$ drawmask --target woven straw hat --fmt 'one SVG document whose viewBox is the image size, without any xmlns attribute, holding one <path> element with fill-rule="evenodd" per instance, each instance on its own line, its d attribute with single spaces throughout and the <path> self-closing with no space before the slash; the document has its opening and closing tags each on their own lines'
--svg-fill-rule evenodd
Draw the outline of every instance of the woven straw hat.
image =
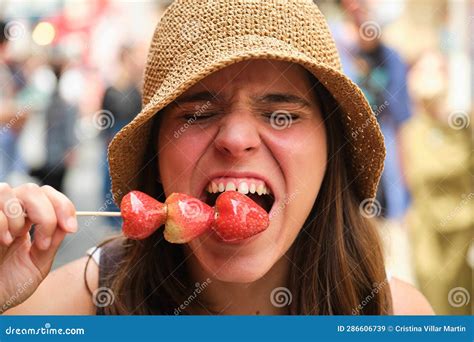
<svg viewBox="0 0 474 342">
<path fill-rule="evenodd" d="M 339 57 L 325 19 L 312 0 L 177 0 L 167 10 L 156 28 L 150 48 L 144 76 L 143 95 L 143 109 L 131 122 L 118 132 L 109 146 L 108 154 L 114 199 L 117 204 L 126 193 L 137 188 L 140 170 L 147 161 L 143 160 L 146 146 L 151 136 L 151 129 L 154 115 L 199 81 L 208 75 L 234 63 L 249 59 L 264 58 L 298 63 L 312 73 L 327 89 L 340 104 L 345 115 L 342 119 L 344 133 L 350 143 L 345 145 L 348 158 L 347 163 L 351 177 L 355 182 L 359 199 L 374 198 L 382 170 L 385 153 L 384 142 L 374 115 L 364 96 L 358 87 L 342 73 Z"/>
</svg>

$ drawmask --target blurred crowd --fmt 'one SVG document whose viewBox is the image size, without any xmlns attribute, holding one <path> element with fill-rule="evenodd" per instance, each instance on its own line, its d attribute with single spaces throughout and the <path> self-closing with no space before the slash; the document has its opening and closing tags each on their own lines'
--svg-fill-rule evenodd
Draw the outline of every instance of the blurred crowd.
<svg viewBox="0 0 474 342">
<path fill-rule="evenodd" d="M 362 214 L 376 218 L 387 252 L 387 268 L 392 274 L 416 285 L 427 297 L 438 314 L 472 314 L 472 274 L 474 251 L 472 240 L 474 226 L 472 136 L 474 52 L 474 5 L 468 0 L 438 0 L 421 2 L 414 0 L 380 1 L 359 0 L 316 0 L 328 20 L 339 50 L 344 70 L 363 90 L 382 129 L 387 149 L 387 158 L 377 197 L 361 208 Z M 70 196 L 81 210 L 117 210 L 111 198 L 106 149 L 114 134 L 137 114 L 141 107 L 140 85 L 148 46 L 153 30 L 169 1 L 149 1 L 137 3 L 105 0 L 91 2 L 62 0 L 45 3 L 38 1 L 1 1 L 0 6 L 0 181 L 16 185 L 30 181 L 50 185 Z M 120 221 L 115 218 L 108 221 L 90 219 L 81 223 L 90 231 L 76 248 L 62 248 L 64 262 L 78 256 L 103 236 L 119 229 Z M 92 235 L 105 227 L 111 227 L 102 235 Z M 78 243 L 69 240 L 69 247 Z"/>
</svg>

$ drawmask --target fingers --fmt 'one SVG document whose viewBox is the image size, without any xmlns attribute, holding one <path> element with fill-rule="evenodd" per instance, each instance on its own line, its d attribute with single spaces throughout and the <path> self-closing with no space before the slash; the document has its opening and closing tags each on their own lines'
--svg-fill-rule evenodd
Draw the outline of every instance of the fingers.
<svg viewBox="0 0 474 342">
<path fill-rule="evenodd" d="M 47 250 L 51 245 L 55 235 L 55 231 L 59 229 L 66 233 L 76 232 L 78 226 L 73 203 L 63 194 L 49 186 L 40 187 L 32 183 L 25 184 L 15 188 L 11 188 L 8 184 L 0 183 L 0 244 L 8 246 L 13 240 L 28 233 L 32 224 L 35 224 L 35 232 L 34 245 L 39 247 L 42 250 Z"/>
<path fill-rule="evenodd" d="M 28 183 L 13 189 L 15 196 L 22 202 L 28 217 L 35 225 L 35 243 L 39 245 L 40 248 L 45 250 L 49 248 L 53 234 L 57 226 L 57 220 L 55 211 L 51 202 L 38 185 L 30 183 Z M 25 234 L 29 227 L 24 227 L 27 229 L 17 230 L 10 229 L 11 234 L 15 237 Z"/>
<path fill-rule="evenodd" d="M 52 204 L 56 214 L 58 224 L 65 232 L 70 233 L 76 232 L 78 225 L 76 217 L 76 211 L 75 207 L 71 201 L 63 194 L 50 186 L 44 186 L 41 188 Z"/>
<path fill-rule="evenodd" d="M 8 229 L 8 220 L 5 214 L 1 211 L 0 212 L 0 242 L 7 246 L 9 246 L 13 240 L 13 238 L 10 233 Z"/>
<path fill-rule="evenodd" d="M 54 233 L 51 243 L 50 247 L 46 250 L 40 249 L 35 243 L 31 248 L 30 254 L 33 262 L 37 268 L 40 272 L 44 279 L 50 270 L 56 254 L 59 248 L 67 233 L 61 229 L 57 229 Z"/>
<path fill-rule="evenodd" d="M 24 210 L 20 201 L 15 195 L 13 190 L 8 184 L 4 183 L 0 183 L 0 210 L 3 212 L 2 223 L 4 218 L 8 221 L 5 227 L 3 223 L 1 230 L 9 232 L 13 236 L 17 236 L 22 229 L 24 228 L 25 224 Z"/>
</svg>

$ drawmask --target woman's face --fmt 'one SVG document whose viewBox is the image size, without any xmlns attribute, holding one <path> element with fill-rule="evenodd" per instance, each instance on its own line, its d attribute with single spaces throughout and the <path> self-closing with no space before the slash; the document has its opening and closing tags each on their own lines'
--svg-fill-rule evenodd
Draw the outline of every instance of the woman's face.
<svg viewBox="0 0 474 342">
<path fill-rule="evenodd" d="M 224 243 L 211 231 L 188 243 L 195 265 L 211 276 L 222 281 L 246 283 L 258 280 L 270 270 L 291 246 L 309 214 L 320 188 L 326 167 L 327 159 L 326 133 L 322 115 L 306 70 L 299 65 L 280 61 L 260 60 L 251 60 L 234 64 L 210 75 L 188 90 L 164 110 L 158 141 L 160 179 L 167 196 L 174 192 L 185 193 L 213 204 L 209 192 L 235 188 L 246 193 L 270 212 L 270 225 L 264 232 L 238 243 Z M 259 194 L 266 189 L 273 195 Z"/>
</svg>

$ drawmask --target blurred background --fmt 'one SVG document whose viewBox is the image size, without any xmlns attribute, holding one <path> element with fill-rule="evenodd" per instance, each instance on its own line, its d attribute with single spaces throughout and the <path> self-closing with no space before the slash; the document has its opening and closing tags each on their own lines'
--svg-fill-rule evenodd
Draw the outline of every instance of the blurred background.
<svg viewBox="0 0 474 342">
<path fill-rule="evenodd" d="M 340 53 L 344 70 L 364 91 L 382 128 L 387 147 L 387 159 L 377 198 L 361 203 L 361 213 L 377 221 L 386 252 L 387 269 L 392 275 L 415 285 L 429 299 L 437 314 L 472 314 L 474 249 L 472 241 L 474 223 L 472 133 L 474 74 L 474 2 L 467 0 L 316 0 L 328 21 Z M 27 182 L 51 185 L 71 198 L 78 210 L 114 211 L 106 158 L 106 148 L 113 135 L 139 112 L 141 107 L 140 89 L 148 46 L 156 24 L 171 1 L 63 0 L 0 0 L 0 180 L 14 186 Z M 120 231 L 120 219 L 80 218 L 80 232 L 65 239 L 53 266 L 58 267 L 79 257 L 107 236 Z"/>
</svg>

